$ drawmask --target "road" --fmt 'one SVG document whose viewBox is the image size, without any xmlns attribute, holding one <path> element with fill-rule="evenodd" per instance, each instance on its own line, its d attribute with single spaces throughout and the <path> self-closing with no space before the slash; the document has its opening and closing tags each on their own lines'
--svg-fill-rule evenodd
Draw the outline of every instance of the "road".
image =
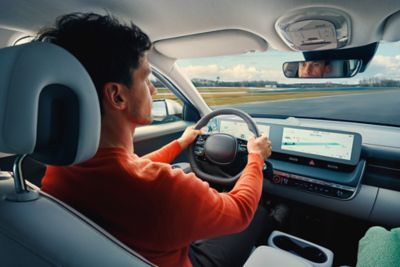
<svg viewBox="0 0 400 267">
<path fill-rule="evenodd" d="M 333 96 L 327 96 L 303 99 L 287 100 L 254 103 L 234 105 L 230 107 L 240 108 L 250 114 L 263 114 L 284 115 L 306 117 L 317 117 L 355 121 L 378 123 L 394 125 L 400 126 L 400 91 L 387 91 L 376 93 L 364 93 L 347 95 Z"/>
</svg>

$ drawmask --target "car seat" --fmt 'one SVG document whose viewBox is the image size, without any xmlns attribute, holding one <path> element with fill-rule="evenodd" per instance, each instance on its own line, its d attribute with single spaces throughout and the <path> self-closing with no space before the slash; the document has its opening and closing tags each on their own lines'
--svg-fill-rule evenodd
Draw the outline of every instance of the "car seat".
<svg viewBox="0 0 400 267">
<path fill-rule="evenodd" d="M 37 42 L 18 46 L 0 49 L 0 152 L 17 155 L 12 172 L 0 172 L 0 266 L 149 266 L 155 266 L 117 240 L 100 227 L 84 216 L 64 203 L 43 192 L 38 188 L 26 181 L 21 166 L 27 155 L 45 164 L 62 165 L 69 165 L 81 162 L 93 156 L 98 147 L 100 132 L 100 113 L 97 95 L 92 81 L 80 62 L 65 50 L 53 44 Z"/>
</svg>

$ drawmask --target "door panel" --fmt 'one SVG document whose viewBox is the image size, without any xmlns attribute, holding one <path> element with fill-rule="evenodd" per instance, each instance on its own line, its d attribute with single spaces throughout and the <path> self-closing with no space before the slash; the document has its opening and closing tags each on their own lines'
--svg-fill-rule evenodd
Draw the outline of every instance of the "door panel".
<svg viewBox="0 0 400 267">
<path fill-rule="evenodd" d="M 141 156 L 159 149 L 163 146 L 180 137 L 185 129 L 189 126 L 194 124 L 192 122 L 178 121 L 160 125 L 156 125 L 144 126 L 136 129 L 134 139 L 135 153 L 140 156 Z M 187 162 L 187 152 L 185 149 L 174 161 L 174 163 L 179 162 Z"/>
</svg>

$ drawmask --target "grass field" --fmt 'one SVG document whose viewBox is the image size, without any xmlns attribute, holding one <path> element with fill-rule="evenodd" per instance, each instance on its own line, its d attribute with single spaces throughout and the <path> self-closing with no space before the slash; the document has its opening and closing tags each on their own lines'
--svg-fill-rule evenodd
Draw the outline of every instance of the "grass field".
<svg viewBox="0 0 400 267">
<path fill-rule="evenodd" d="M 341 95 L 359 93 L 366 93 L 377 92 L 378 90 L 374 89 L 361 91 L 356 89 L 343 91 L 344 90 L 320 91 L 302 91 L 302 90 L 290 92 L 268 92 L 264 91 L 260 92 L 256 89 L 250 89 L 242 87 L 230 88 L 222 88 L 201 88 L 198 90 L 209 106 L 228 105 L 244 103 L 264 101 L 268 101 L 292 99 L 307 98 L 324 96 Z M 154 96 L 153 99 L 169 99 L 178 100 L 173 94 L 169 94 L 170 90 L 163 88 L 159 88 L 157 93 L 163 94 Z M 221 93 L 226 92 L 225 95 Z"/>
</svg>

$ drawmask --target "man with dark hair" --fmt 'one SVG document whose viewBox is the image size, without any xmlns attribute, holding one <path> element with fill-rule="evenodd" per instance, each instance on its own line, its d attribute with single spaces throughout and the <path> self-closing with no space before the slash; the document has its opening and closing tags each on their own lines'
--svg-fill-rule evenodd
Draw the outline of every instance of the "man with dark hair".
<svg viewBox="0 0 400 267">
<path fill-rule="evenodd" d="M 146 51 L 150 49 L 152 45 L 149 37 L 133 24 L 129 27 L 124 25 L 119 24 L 118 20 L 110 16 L 101 16 L 91 13 L 86 14 L 74 13 L 59 18 L 57 22 L 56 28 L 44 28 L 38 35 L 35 41 L 47 41 L 59 45 L 74 55 L 82 64 L 88 72 L 94 83 L 98 94 L 102 115 L 104 111 L 102 102 L 103 94 L 103 87 L 108 82 L 120 83 L 130 87 L 132 82 L 132 70 L 139 68 L 140 63 L 140 59 L 146 59 L 145 66 L 148 58 L 144 56 Z"/>
<path fill-rule="evenodd" d="M 47 192 L 72 206 L 90 218 L 127 245 L 158 265 L 167 266 L 241 266 L 248 256 L 257 239 L 261 237 L 267 238 L 266 233 L 271 230 L 268 225 L 269 218 L 264 209 L 257 209 L 262 189 L 262 175 L 263 161 L 271 155 L 271 144 L 267 137 L 251 138 L 248 142 L 248 162 L 241 177 L 230 192 L 220 193 L 211 188 L 192 173 L 186 175 L 182 170 L 174 169 L 168 164 L 197 137 L 199 131 L 192 128 L 186 129 L 182 136 L 159 150 L 139 158 L 134 152 L 133 138 L 136 126 L 148 124 L 152 121 L 151 114 L 152 100 L 151 95 L 157 92 L 149 80 L 151 70 L 146 53 L 151 47 L 151 43 L 147 35 L 134 25 L 127 26 L 121 24 L 113 17 L 94 14 L 75 13 L 60 18 L 55 28 L 43 31 L 36 40 L 52 42 L 64 48 L 73 54 L 85 67 L 93 80 L 96 87 L 102 112 L 100 144 L 96 155 L 91 159 L 83 163 L 66 167 L 48 166 L 42 185 L 42 190 Z M 191 245 L 194 240 L 214 238 Z M 240 233 L 223 237 L 218 236 L 240 232 Z"/>
<path fill-rule="evenodd" d="M 300 78 L 321 78 L 323 77 L 331 71 L 331 67 L 329 63 L 329 61 L 321 60 L 316 60 L 314 61 L 307 61 L 299 62 L 299 68 L 298 73 Z"/>
</svg>

